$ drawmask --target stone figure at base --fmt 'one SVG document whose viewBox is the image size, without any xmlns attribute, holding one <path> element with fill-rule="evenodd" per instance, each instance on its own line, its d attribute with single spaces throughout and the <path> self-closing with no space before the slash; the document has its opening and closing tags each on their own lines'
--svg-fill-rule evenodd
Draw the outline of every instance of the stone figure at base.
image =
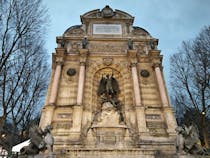
<svg viewBox="0 0 210 158">
<path fill-rule="evenodd" d="M 185 125 L 181 127 L 182 126 L 179 126 L 175 129 L 177 133 L 177 146 L 176 144 L 177 152 L 180 153 L 185 152 L 194 155 L 207 155 L 206 149 L 204 149 L 201 145 L 199 137 L 199 133 L 198 129 L 196 125 L 193 124 L 188 127 Z"/>
<path fill-rule="evenodd" d="M 23 147 L 20 151 L 20 158 L 28 158 L 30 156 L 32 157 L 39 154 L 39 152 L 43 152 L 47 149 L 49 153 L 49 156 L 52 157 L 53 148 L 54 140 L 52 134 L 51 135 L 52 126 L 48 125 L 44 130 L 44 131 L 39 127 L 36 125 L 34 126 L 32 126 L 29 131 L 30 143 L 28 146 Z"/>
<path fill-rule="evenodd" d="M 48 125 L 44 130 L 44 142 L 46 143 L 46 147 L 49 155 L 51 158 L 53 155 L 53 151 L 54 139 L 52 134 L 51 133 L 52 129 L 53 129 L 51 125 Z"/>
</svg>

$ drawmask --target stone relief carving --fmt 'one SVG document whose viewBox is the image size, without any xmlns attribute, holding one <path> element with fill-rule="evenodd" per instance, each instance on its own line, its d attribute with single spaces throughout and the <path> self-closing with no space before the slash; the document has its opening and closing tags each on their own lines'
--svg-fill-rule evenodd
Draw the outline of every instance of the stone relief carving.
<svg viewBox="0 0 210 158">
<path fill-rule="evenodd" d="M 90 48 L 89 48 L 91 52 L 95 53 L 108 52 L 114 52 L 121 53 L 125 53 L 125 51 L 127 48 L 125 45 L 113 44 L 114 43 L 110 44 L 112 43 L 109 43 L 105 44 L 98 44 L 90 45 Z"/>
<path fill-rule="evenodd" d="M 132 32 L 133 35 L 144 36 L 146 36 L 150 34 L 143 29 L 139 27 L 134 26 Z"/>
<path fill-rule="evenodd" d="M 110 66 L 113 62 L 113 58 L 107 57 L 109 58 L 103 58 L 103 64 L 107 66 Z"/>
<path fill-rule="evenodd" d="M 114 11 L 113 13 L 112 7 L 111 9 L 108 5 L 104 7 L 101 12 L 102 17 L 106 18 L 110 18 L 114 16 Z"/>
<path fill-rule="evenodd" d="M 79 28 L 75 29 L 73 29 L 69 31 L 66 33 L 65 32 L 65 36 L 73 36 L 71 35 L 76 36 L 84 36 L 84 34 L 85 34 L 83 29 Z"/>
</svg>

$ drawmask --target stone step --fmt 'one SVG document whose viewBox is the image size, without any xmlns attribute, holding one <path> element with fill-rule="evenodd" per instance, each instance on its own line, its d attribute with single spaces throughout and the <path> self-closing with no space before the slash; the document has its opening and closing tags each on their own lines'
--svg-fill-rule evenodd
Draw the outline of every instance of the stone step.
<svg viewBox="0 0 210 158">
<path fill-rule="evenodd" d="M 177 155 L 173 154 L 164 154 L 160 153 L 157 151 L 151 150 L 133 149 L 129 149 L 125 150 L 121 149 L 71 149 L 65 150 L 65 148 L 62 152 L 56 153 L 56 151 L 53 155 L 53 158 L 176 158 L 175 156 Z M 39 154 L 39 155 L 30 158 L 52 158 L 45 154 Z"/>
</svg>

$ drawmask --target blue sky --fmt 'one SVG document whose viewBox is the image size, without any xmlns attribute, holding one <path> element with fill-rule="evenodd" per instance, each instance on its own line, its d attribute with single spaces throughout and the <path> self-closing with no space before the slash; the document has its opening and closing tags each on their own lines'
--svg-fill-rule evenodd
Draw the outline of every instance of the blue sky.
<svg viewBox="0 0 210 158">
<path fill-rule="evenodd" d="M 166 81 L 169 87 L 170 68 L 170 64 L 169 59 L 172 54 L 178 51 L 178 47 L 180 47 L 183 40 L 189 40 L 195 37 L 205 25 L 210 25 L 210 0 L 43 0 L 49 11 L 49 15 L 50 23 L 47 31 L 46 40 L 46 44 L 47 52 L 50 54 L 55 51 L 56 45 L 56 36 L 62 35 L 64 31 L 68 28 L 73 25 L 81 24 L 79 16 L 91 10 L 98 9 L 102 9 L 105 5 L 109 5 L 113 9 L 118 9 L 126 12 L 130 14 L 135 17 L 134 25 L 142 27 L 148 31 L 154 37 L 159 39 L 159 45 L 158 47 L 163 55 L 164 56 L 163 61 L 164 70 Z"/>
</svg>

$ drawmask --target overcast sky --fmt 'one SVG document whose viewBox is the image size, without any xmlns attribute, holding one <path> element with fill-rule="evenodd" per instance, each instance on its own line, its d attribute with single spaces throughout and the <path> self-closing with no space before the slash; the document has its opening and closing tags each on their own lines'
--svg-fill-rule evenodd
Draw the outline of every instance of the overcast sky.
<svg viewBox="0 0 210 158">
<path fill-rule="evenodd" d="M 155 38 L 159 38 L 159 48 L 164 57 L 163 62 L 165 77 L 169 87 L 169 67 L 170 69 L 169 57 L 175 52 L 177 52 L 178 48 L 183 40 L 189 40 L 195 37 L 205 25 L 210 25 L 210 0 L 43 0 L 49 11 L 49 15 L 50 23 L 47 33 L 46 38 L 47 38 L 46 45 L 48 53 L 54 52 L 56 47 L 56 36 L 61 36 L 66 29 L 73 25 L 81 24 L 80 20 L 80 16 L 89 11 L 96 9 L 101 9 L 105 7 L 105 5 L 109 5 L 113 10 L 118 9 L 126 12 L 130 14 L 135 17 L 134 24 L 135 26 L 139 26 L 145 29 Z"/>
</svg>

